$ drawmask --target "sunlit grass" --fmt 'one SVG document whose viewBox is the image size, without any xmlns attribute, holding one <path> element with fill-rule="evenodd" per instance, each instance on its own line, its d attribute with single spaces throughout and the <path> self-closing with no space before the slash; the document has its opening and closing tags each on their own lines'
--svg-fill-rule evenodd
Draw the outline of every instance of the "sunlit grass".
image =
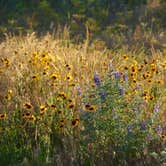
<svg viewBox="0 0 166 166">
<path fill-rule="evenodd" d="M 3 154 L 1 158 L 2 164 L 7 164 L 15 162 L 24 162 L 42 164 L 69 164 L 104 163 L 105 157 L 112 165 L 116 163 L 131 162 L 130 158 L 132 153 L 134 162 L 141 158 L 141 153 L 145 151 L 149 148 L 149 153 L 155 151 L 155 148 L 150 149 L 149 146 L 151 142 L 156 141 L 156 147 L 159 142 L 160 144 L 157 151 L 162 150 L 165 144 L 166 98 L 166 59 L 162 53 L 153 51 L 151 55 L 128 53 L 119 52 L 115 53 L 110 50 L 105 49 L 98 51 L 91 46 L 87 48 L 85 44 L 75 45 L 65 40 L 54 40 L 49 34 L 39 39 L 34 34 L 24 37 L 12 37 L 8 39 L 0 44 L 0 114 L 0 121 L 1 145 L 0 152 Z M 146 163 L 146 156 L 149 154 L 145 152 L 142 158 Z M 125 140 L 127 136 L 134 135 L 130 140 Z M 137 145 L 134 141 L 140 141 L 141 145 Z M 124 154 L 120 151 L 126 146 Z M 164 162 L 157 159 L 157 163 Z M 10 160 L 7 158 L 11 156 Z"/>
</svg>

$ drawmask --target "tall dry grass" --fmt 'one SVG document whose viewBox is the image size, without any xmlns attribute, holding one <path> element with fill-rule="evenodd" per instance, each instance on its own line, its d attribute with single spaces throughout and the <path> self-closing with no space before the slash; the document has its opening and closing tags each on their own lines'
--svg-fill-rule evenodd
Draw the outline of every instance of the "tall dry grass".
<svg viewBox="0 0 166 166">
<path fill-rule="evenodd" d="M 112 163 L 122 160 L 120 163 L 125 165 L 125 159 L 111 157 L 111 162 L 105 148 L 101 153 L 101 158 L 97 156 L 100 154 L 99 143 L 105 147 L 111 139 L 102 140 L 102 134 L 109 139 L 109 135 L 102 130 L 98 130 L 100 138 L 95 139 L 100 143 L 92 142 L 84 142 L 91 134 L 95 136 L 93 128 L 94 127 L 103 123 L 110 122 L 109 116 L 113 116 L 108 111 L 115 109 L 120 110 L 119 114 L 120 122 L 124 122 L 126 126 L 131 123 L 139 124 L 139 122 L 146 121 L 149 134 L 155 135 L 154 139 L 160 140 L 162 135 L 165 142 L 165 116 L 166 100 L 165 96 L 166 92 L 166 60 L 163 53 L 152 50 L 152 54 L 147 56 L 142 52 L 138 53 L 122 51 L 114 52 L 105 48 L 97 50 L 95 45 L 88 46 L 89 44 L 88 37 L 85 43 L 76 45 L 71 42 L 67 33 L 55 40 L 51 33 L 39 38 L 33 33 L 26 36 L 14 37 L 16 36 L 6 36 L 6 40 L 0 43 L 0 131 L 3 136 L 1 141 L 2 145 L 1 151 L 4 157 L 2 163 L 20 162 L 28 162 L 32 164 L 42 165 L 42 163 L 64 165 L 68 163 L 69 165 L 81 163 L 81 164 L 92 163 L 104 163 L 104 157 Z M 109 92 L 113 99 L 100 102 L 98 95 L 98 85 L 100 81 L 104 90 Z M 96 112 L 96 120 L 85 119 L 84 113 L 95 112 L 100 109 L 104 110 L 102 118 Z M 116 90 L 119 88 L 125 88 L 124 99 Z M 133 110 L 142 108 L 138 117 L 133 114 Z M 117 128 L 118 132 L 127 133 L 123 126 Z M 112 80 L 112 75 L 120 74 L 118 80 Z M 161 141 L 160 151 L 166 143 Z M 6 161 L 8 156 L 13 154 L 10 161 Z M 94 121 L 93 127 L 85 128 Z M 162 131 L 156 131 L 158 126 L 162 127 Z M 127 73 L 128 81 L 123 78 Z M 118 139 L 116 134 L 114 142 Z M 107 126 L 106 131 L 109 131 L 109 126 Z M 109 84 L 105 81 L 109 78 Z M 10 146 L 4 145 L 8 142 Z M 98 150 L 93 149 L 93 145 Z M 129 116 L 133 115 L 133 119 Z"/>
</svg>

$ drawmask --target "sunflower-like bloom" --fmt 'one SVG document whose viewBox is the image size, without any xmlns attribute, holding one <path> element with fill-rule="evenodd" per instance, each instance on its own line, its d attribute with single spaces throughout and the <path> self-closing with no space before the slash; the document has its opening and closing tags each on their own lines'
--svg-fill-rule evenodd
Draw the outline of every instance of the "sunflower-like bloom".
<svg viewBox="0 0 166 166">
<path fill-rule="evenodd" d="M 0 113 L 0 120 L 2 120 L 6 119 L 7 115 L 4 113 Z"/>
</svg>

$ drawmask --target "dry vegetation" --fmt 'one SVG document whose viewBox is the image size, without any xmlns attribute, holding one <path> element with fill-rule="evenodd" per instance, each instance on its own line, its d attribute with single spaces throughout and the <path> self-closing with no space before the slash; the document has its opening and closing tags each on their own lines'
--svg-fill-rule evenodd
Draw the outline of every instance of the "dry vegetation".
<svg viewBox="0 0 166 166">
<path fill-rule="evenodd" d="M 68 40 L 64 38 L 54 40 L 50 34 L 40 38 L 37 38 L 34 33 L 23 37 L 11 37 L 7 36 L 5 41 L 1 42 L 0 47 L 0 126 L 1 142 L 0 153 L 2 154 L 0 163 L 10 165 L 22 164 L 51 165 L 64 165 L 68 163 L 70 165 L 106 165 L 109 163 L 113 165 L 118 164 L 124 165 L 136 163 L 141 165 L 146 164 L 162 164 L 166 161 L 164 148 L 166 139 L 166 128 L 165 124 L 166 118 L 166 60 L 163 53 L 152 50 L 152 54 L 147 56 L 142 53 L 113 52 L 104 48 L 99 50 L 93 45 L 87 47 L 87 41 L 83 44 L 77 45 L 73 44 Z M 116 117 L 112 112 L 117 111 Z M 125 145 L 127 150 L 122 151 Z"/>
</svg>

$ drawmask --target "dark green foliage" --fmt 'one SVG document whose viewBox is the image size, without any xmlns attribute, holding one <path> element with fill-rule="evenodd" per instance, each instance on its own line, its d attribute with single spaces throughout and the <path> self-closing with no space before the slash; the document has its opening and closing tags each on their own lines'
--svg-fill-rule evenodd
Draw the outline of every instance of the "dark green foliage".
<svg viewBox="0 0 166 166">
<path fill-rule="evenodd" d="M 23 33 L 35 31 L 39 32 L 39 34 L 56 29 L 59 24 L 63 26 L 67 25 L 70 27 L 72 39 L 77 39 L 77 41 L 83 41 L 86 36 L 86 26 L 88 26 L 92 40 L 98 38 L 99 38 L 105 41 L 108 47 L 115 48 L 115 45 L 120 42 L 119 47 L 121 47 L 121 44 L 127 44 L 129 45 L 133 43 L 133 40 L 137 27 L 143 24 L 146 24 L 146 27 L 142 28 L 141 32 L 145 33 L 152 28 L 152 31 L 156 33 L 160 31 L 165 28 L 165 1 L 161 0 L 160 2 L 162 6 L 150 9 L 149 6 L 150 3 L 146 0 L 79 0 L 14 0 L 10 1 L 4 0 L 0 0 L 0 32 L 2 37 L 5 32 Z M 147 42 L 151 45 L 150 41 L 146 39 L 142 39 L 142 41 L 137 41 L 137 43 L 141 43 L 145 46 Z M 162 48 L 162 40 L 158 39 L 158 43 L 154 43 L 158 47 Z M 118 27 L 127 27 L 121 30 L 122 29 Z M 114 39 L 115 43 L 111 41 Z M 119 36 L 120 31 L 120 38 Z"/>
</svg>

